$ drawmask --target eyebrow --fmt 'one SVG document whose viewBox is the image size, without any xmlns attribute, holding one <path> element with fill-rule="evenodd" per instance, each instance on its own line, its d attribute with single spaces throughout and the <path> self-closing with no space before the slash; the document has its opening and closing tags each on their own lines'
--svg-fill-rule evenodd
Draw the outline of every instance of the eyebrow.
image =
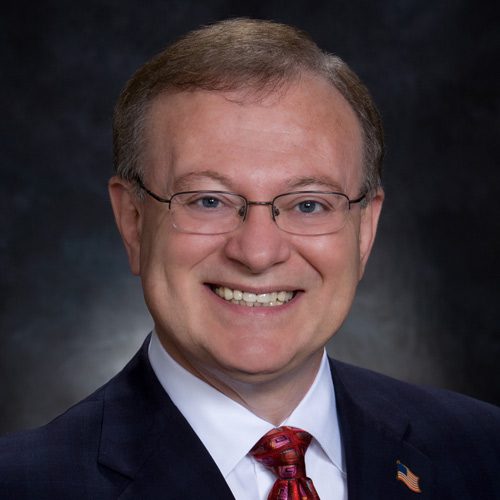
<svg viewBox="0 0 500 500">
<path fill-rule="evenodd" d="M 197 181 L 206 180 L 213 180 L 223 185 L 228 189 L 232 189 L 233 184 L 230 178 L 218 172 L 211 170 L 206 170 L 197 172 L 190 172 L 175 179 L 173 187 L 177 191 L 186 191 L 192 189 L 193 184 Z M 292 190 L 301 188 L 305 188 L 313 186 L 320 186 L 330 191 L 339 192 L 343 192 L 343 188 L 329 176 L 323 176 L 296 176 L 286 179 L 286 189 Z"/>
<path fill-rule="evenodd" d="M 211 170 L 203 170 L 205 171 L 194 172 L 190 172 L 179 177 L 174 181 L 173 186 L 176 191 L 185 191 L 191 189 L 193 184 L 197 181 L 204 180 L 213 180 L 218 182 L 224 185 L 228 188 L 230 187 L 231 183 L 230 179 L 226 176 L 215 171 Z"/>
<path fill-rule="evenodd" d="M 289 179 L 288 179 L 286 183 L 289 189 L 306 188 L 304 187 L 319 186 L 324 187 L 330 191 L 339 192 L 343 192 L 343 189 L 340 184 L 328 176 L 323 176 L 295 176 Z"/>
</svg>

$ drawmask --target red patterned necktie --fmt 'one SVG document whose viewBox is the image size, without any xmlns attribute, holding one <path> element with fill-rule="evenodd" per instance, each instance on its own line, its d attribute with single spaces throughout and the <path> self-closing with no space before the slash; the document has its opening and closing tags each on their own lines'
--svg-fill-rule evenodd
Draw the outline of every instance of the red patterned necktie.
<svg viewBox="0 0 500 500">
<path fill-rule="evenodd" d="M 313 437 L 308 433 L 298 428 L 283 426 L 270 431 L 259 440 L 250 452 L 256 460 L 272 470 L 278 478 L 269 493 L 268 500 L 320 500 L 314 486 L 312 480 L 306 476 L 305 469 L 304 455 Z"/>
</svg>

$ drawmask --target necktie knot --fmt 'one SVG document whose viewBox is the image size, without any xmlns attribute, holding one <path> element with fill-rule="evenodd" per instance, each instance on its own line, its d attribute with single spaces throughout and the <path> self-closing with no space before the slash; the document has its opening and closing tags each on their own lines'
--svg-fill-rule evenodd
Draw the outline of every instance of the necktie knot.
<svg viewBox="0 0 500 500">
<path fill-rule="evenodd" d="M 304 456 L 313 436 L 301 429 L 285 426 L 273 429 L 261 438 L 252 449 L 250 453 L 256 460 L 272 470 L 278 478 L 269 495 L 268 500 L 319 499 L 311 480 L 306 476 Z"/>
</svg>

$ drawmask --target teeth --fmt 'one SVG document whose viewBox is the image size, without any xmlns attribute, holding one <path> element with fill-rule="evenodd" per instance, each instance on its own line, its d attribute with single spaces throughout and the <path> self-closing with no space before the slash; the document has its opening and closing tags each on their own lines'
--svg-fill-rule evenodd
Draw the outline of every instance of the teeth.
<svg viewBox="0 0 500 500">
<path fill-rule="evenodd" d="M 294 293 L 288 291 L 272 292 L 260 294 L 256 294 L 251 292 L 243 292 L 239 290 L 233 290 L 226 287 L 215 287 L 214 290 L 217 295 L 234 304 L 243 305 L 250 307 L 264 306 L 265 307 L 273 307 L 282 305 L 292 299 Z"/>
<path fill-rule="evenodd" d="M 243 294 L 243 301 L 247 302 L 252 303 L 257 301 L 257 295 L 253 293 L 249 293 L 245 292 Z"/>
<path fill-rule="evenodd" d="M 268 304 L 276 302 L 278 296 L 277 292 L 271 292 L 273 293 L 269 293 L 261 294 L 257 295 L 257 302 L 264 304 Z M 286 300 L 284 300 L 280 302 L 284 302 Z"/>
</svg>

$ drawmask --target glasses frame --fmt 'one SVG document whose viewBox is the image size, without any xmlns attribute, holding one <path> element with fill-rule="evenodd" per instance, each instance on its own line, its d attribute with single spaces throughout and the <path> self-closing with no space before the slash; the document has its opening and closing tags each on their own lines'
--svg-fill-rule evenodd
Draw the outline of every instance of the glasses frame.
<svg viewBox="0 0 500 500">
<path fill-rule="evenodd" d="M 135 181 L 141 189 L 158 202 L 167 204 L 170 211 L 172 201 L 176 196 L 186 194 L 203 193 L 226 194 L 239 197 L 244 203 L 238 214 L 241 218 L 241 223 L 245 222 L 248 212 L 248 206 L 271 206 L 271 217 L 279 229 L 290 234 L 302 234 L 300 233 L 294 233 L 280 227 L 275 218 L 280 214 L 279 209 L 275 205 L 276 200 L 284 196 L 292 194 L 330 194 L 339 195 L 345 198 L 348 204 L 348 210 L 351 210 L 351 205 L 360 203 L 366 199 L 367 193 L 365 192 L 356 199 L 352 200 L 344 193 L 332 191 L 304 190 L 300 191 L 294 191 L 280 194 L 276 196 L 270 201 L 258 201 L 248 200 L 245 196 L 228 191 L 216 190 L 203 190 L 183 191 L 172 194 L 170 198 L 165 198 L 155 193 L 147 188 L 138 176 Z M 204 234 L 225 234 L 226 232 L 221 233 L 201 233 Z M 328 233 L 319 233 L 322 234 L 330 234 Z M 237 229 L 238 225 L 233 230 Z M 339 230 L 344 226 L 338 229 Z"/>
</svg>

